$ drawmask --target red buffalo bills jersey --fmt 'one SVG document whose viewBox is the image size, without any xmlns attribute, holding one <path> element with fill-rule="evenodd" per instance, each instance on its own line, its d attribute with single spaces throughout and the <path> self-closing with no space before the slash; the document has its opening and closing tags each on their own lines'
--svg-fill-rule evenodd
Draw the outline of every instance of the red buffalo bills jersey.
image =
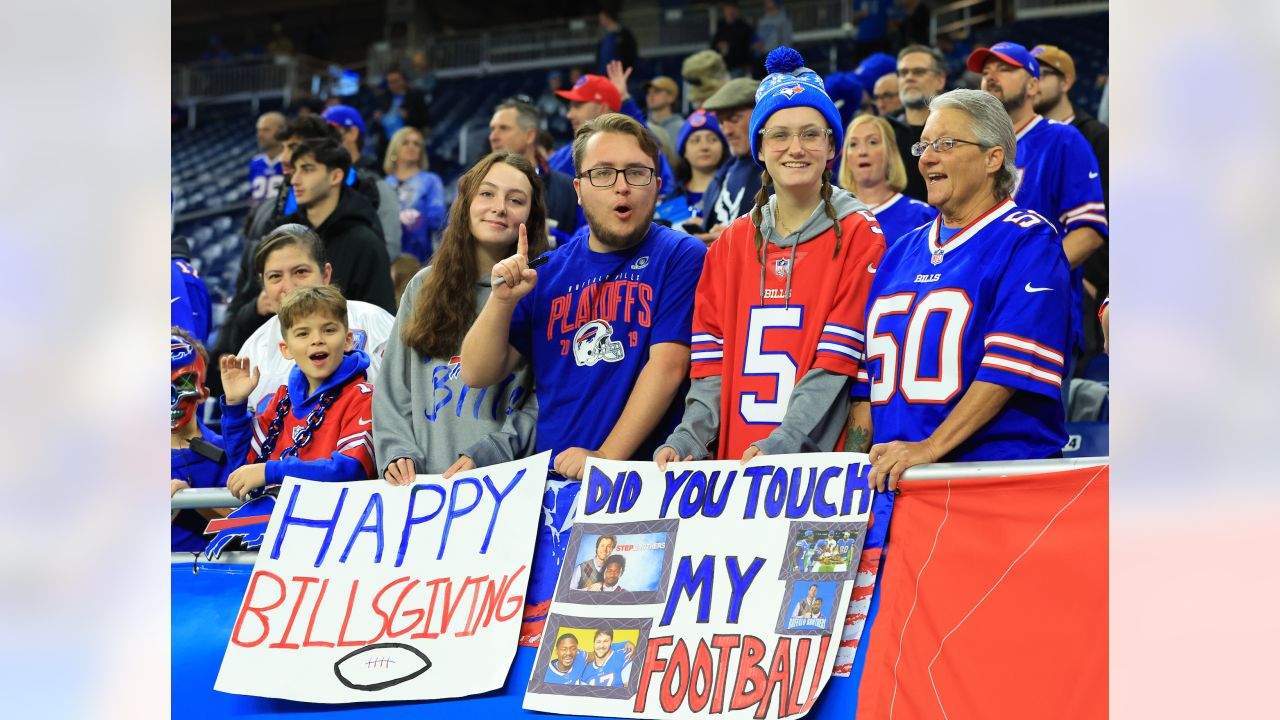
<svg viewBox="0 0 1280 720">
<path fill-rule="evenodd" d="M 352 481 L 376 477 L 372 436 L 372 386 L 367 382 L 365 372 L 369 364 L 368 354 L 358 350 L 347 353 L 337 371 L 313 393 L 309 391 L 308 382 L 296 365 L 290 373 L 287 385 L 282 385 L 269 400 L 265 411 L 255 416 L 247 412 L 246 404 L 228 405 L 223 401 L 223 419 L 228 455 L 243 464 L 254 462 L 271 434 L 271 423 L 277 419 L 281 400 L 288 396 L 291 404 L 266 461 L 265 476 L 267 485 L 280 483 L 288 476 L 320 481 Z M 331 404 L 324 408 L 310 439 L 293 456 L 283 457 L 284 453 L 303 439 L 308 419 L 323 402 L 323 397 L 330 391 L 337 392 Z"/>
<path fill-rule="evenodd" d="M 1045 218 L 1017 206 L 1010 198 L 940 244 L 940 219 L 903 237 L 886 252 L 874 280 L 866 324 L 866 367 L 853 391 L 853 396 L 871 399 L 873 437 L 877 444 L 896 440 L 919 441 L 928 438 L 948 416 L 975 380 L 1011 387 L 1017 391 L 995 417 L 942 460 L 961 461 L 1046 458 L 1058 454 L 1066 441 L 1061 387 L 1068 344 L 1071 294 L 1068 267 L 1055 229 Z"/>
<path fill-rule="evenodd" d="M 865 304 L 885 243 L 880 228 L 871 213 L 862 210 L 840 219 L 842 239 L 837 253 L 834 227 L 796 247 L 792 266 L 792 248 L 766 243 L 763 293 L 760 286 L 760 260 L 754 244 L 755 228 L 748 215 L 738 219 L 711 245 L 696 292 L 691 353 L 691 378 L 722 376 L 718 454 L 720 459 L 741 457 L 748 445 L 768 436 L 781 423 L 796 383 L 813 367 L 855 377 L 863 358 Z M 790 297 L 785 297 L 790 273 Z"/>
</svg>

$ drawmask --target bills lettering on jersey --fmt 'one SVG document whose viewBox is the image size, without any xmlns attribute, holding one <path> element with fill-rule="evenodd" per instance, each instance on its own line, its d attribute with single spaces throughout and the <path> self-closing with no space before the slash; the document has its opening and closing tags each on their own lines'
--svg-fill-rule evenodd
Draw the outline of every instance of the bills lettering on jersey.
<svg viewBox="0 0 1280 720">
<path fill-rule="evenodd" d="M 872 289 L 873 301 L 867 311 L 866 377 L 856 383 L 853 396 L 869 398 L 878 442 L 897 440 L 918 441 L 928 438 L 977 380 L 1011 388 L 1016 392 L 996 415 L 942 461 L 1052 458 L 1065 440 L 1064 414 L 1060 395 L 1069 330 L 1070 294 L 1064 291 L 1027 293 L 1024 286 L 1067 288 L 1068 272 L 1061 245 L 1050 223 L 1006 199 L 940 245 L 940 219 L 908 235 L 885 254 Z M 929 273 L 931 249 L 947 256 L 947 273 Z"/>
<path fill-rule="evenodd" d="M 747 216 L 738 219 L 710 246 L 706 269 L 699 284 L 693 326 L 695 338 L 689 375 L 694 379 L 721 376 L 719 440 L 715 451 L 719 458 L 739 458 L 749 445 L 765 438 L 782 423 L 797 383 L 814 368 L 854 377 L 862 360 L 864 308 L 873 275 L 867 268 L 878 266 L 885 239 L 873 229 L 874 220 L 854 210 L 840 218 L 841 239 L 837 240 L 833 226 L 791 248 L 766 242 L 762 259 L 754 243 L 755 227 Z"/>
<path fill-rule="evenodd" d="M 520 405 L 525 393 L 525 388 L 517 382 L 516 373 L 511 373 L 504 380 L 492 387 L 472 388 L 460 381 L 461 358 L 455 356 L 448 365 L 437 365 L 432 370 L 432 402 L 423 412 L 425 419 L 433 423 L 440 419 L 443 413 L 450 413 L 459 418 L 467 414 L 478 421 L 482 414 L 494 422 L 510 415 Z"/>
</svg>

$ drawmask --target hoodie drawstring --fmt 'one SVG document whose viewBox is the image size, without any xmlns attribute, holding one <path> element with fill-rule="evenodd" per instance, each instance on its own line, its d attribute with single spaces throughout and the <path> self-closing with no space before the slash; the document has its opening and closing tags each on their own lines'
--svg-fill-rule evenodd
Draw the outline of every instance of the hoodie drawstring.
<svg viewBox="0 0 1280 720">
<path fill-rule="evenodd" d="M 795 259 L 799 242 L 795 242 L 791 247 L 791 253 L 787 270 L 784 297 L 784 307 L 789 308 L 789 302 L 792 277 L 795 266 Z M 766 249 L 769 243 L 767 237 L 761 249 L 760 260 L 760 270 L 759 293 L 761 305 L 765 304 L 764 292 L 764 288 L 766 276 L 765 263 L 767 255 Z"/>
</svg>

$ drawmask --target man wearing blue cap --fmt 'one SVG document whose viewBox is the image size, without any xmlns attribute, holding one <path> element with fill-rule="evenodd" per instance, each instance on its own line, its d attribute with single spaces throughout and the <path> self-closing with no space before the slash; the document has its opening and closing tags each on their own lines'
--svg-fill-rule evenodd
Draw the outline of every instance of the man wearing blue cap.
<svg viewBox="0 0 1280 720">
<path fill-rule="evenodd" d="M 1107 215 L 1097 160 L 1084 136 L 1072 126 L 1045 118 L 1034 111 L 1031 98 L 1038 94 L 1041 70 L 1038 60 L 1024 46 L 1010 42 L 999 42 L 990 47 L 975 50 L 967 60 L 968 70 L 982 73 L 982 89 L 1002 102 L 1013 124 L 1017 141 L 1014 161 L 1019 177 L 1013 196 L 1018 205 L 1035 211 L 1054 224 L 1061 234 L 1064 252 L 1072 270 L 1072 319 L 1073 348 L 1079 349 L 1082 337 L 1081 307 L 1083 291 L 1081 265 L 1103 242 L 1108 233 Z"/>
<path fill-rule="evenodd" d="M 352 107 L 340 104 L 330 106 L 323 111 L 322 117 L 339 131 L 342 145 L 352 157 L 352 169 L 347 181 L 348 186 L 356 184 L 376 189 L 376 193 L 369 194 L 378 218 L 386 244 L 389 258 L 394 259 L 401 253 L 402 229 L 399 216 L 400 206 L 396 191 L 378 175 L 376 162 L 372 163 L 362 155 L 366 132 L 366 126 L 360 113 Z"/>
</svg>

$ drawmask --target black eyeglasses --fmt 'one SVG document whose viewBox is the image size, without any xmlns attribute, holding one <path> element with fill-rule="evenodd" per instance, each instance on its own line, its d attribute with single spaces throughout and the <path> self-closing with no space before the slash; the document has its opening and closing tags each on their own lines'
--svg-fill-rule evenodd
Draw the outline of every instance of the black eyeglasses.
<svg viewBox="0 0 1280 720">
<path fill-rule="evenodd" d="M 623 169 L 608 167 L 599 167 L 588 170 L 578 176 L 588 178 L 592 186 L 599 188 L 606 188 L 614 186 L 619 172 L 623 175 L 627 184 L 634 187 L 648 186 L 653 180 L 655 169 L 651 167 L 631 167 Z"/>
</svg>

